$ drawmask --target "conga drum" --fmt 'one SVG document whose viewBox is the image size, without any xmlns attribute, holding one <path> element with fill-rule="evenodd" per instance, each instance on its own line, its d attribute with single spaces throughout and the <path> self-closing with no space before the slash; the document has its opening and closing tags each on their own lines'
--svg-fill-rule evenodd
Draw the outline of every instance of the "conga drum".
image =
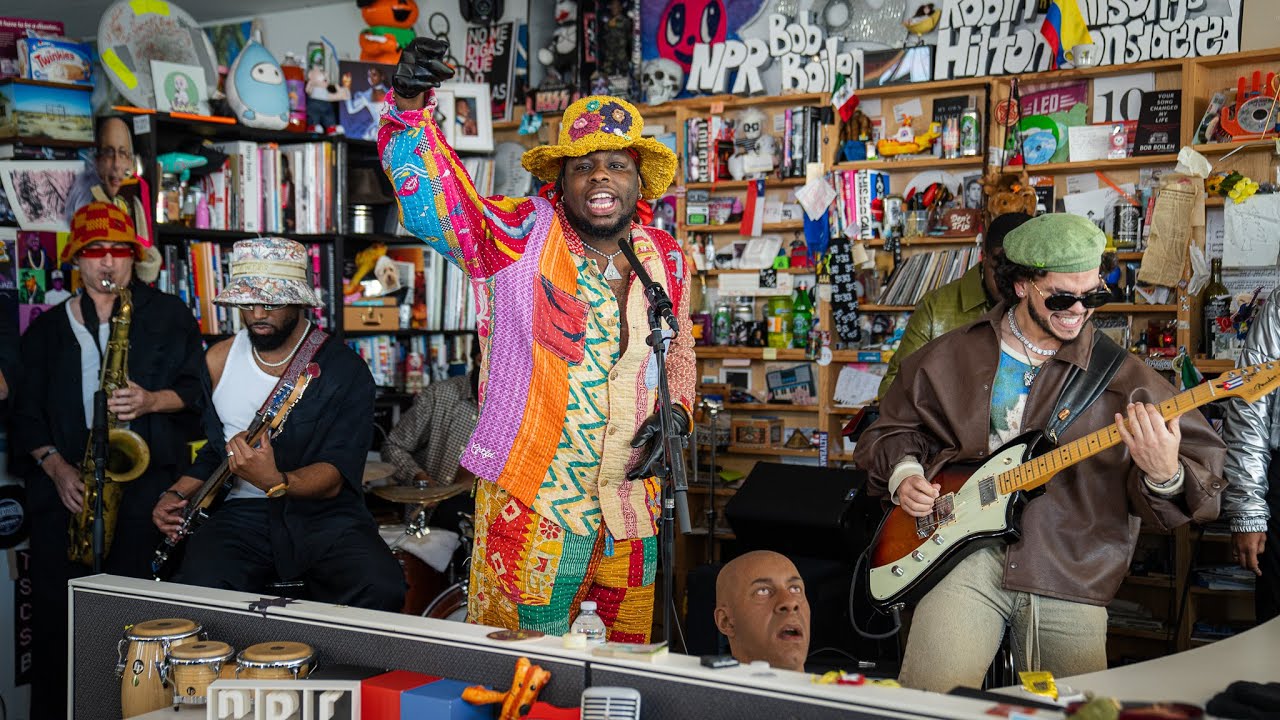
<svg viewBox="0 0 1280 720">
<path fill-rule="evenodd" d="M 315 653 L 312 647 L 306 643 L 285 641 L 257 643 L 240 652 L 237 658 L 236 678 L 251 679 L 296 679 L 305 678 L 314 666 Z"/>
<path fill-rule="evenodd" d="M 221 678 L 234 678 L 234 663 L 235 651 L 228 643 L 217 641 L 201 641 L 172 647 L 166 660 L 165 679 L 172 689 L 172 703 L 177 704 L 187 704 L 198 705 L 206 703 L 208 686 L 215 680 Z"/>
<path fill-rule="evenodd" d="M 121 704 L 123 717 L 128 718 L 144 714 L 172 705 L 173 695 L 162 676 L 165 659 L 172 648 L 201 640 L 202 627 L 192 620 L 177 618 L 143 621 L 128 629 L 118 644 L 118 657 L 117 672 L 121 679 Z"/>
</svg>

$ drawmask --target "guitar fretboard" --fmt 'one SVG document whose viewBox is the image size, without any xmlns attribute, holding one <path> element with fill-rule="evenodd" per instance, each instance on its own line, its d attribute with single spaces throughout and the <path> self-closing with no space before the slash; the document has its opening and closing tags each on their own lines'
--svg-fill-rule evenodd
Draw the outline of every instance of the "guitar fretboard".
<svg viewBox="0 0 1280 720">
<path fill-rule="evenodd" d="M 997 476 L 997 486 L 1001 494 L 1031 490 L 1046 483 L 1064 469 L 1106 450 L 1122 442 L 1118 425 L 1114 423 L 1108 426 L 1019 465 Z M 1171 398 L 1156 406 L 1166 421 L 1223 396 L 1219 386 L 1221 379 L 1205 383 Z"/>
</svg>

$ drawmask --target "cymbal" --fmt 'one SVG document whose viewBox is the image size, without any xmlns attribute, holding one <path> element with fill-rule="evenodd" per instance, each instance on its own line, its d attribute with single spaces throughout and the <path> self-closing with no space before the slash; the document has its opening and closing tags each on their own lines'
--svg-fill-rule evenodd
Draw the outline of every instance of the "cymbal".
<svg viewBox="0 0 1280 720">
<path fill-rule="evenodd" d="M 395 466 L 390 463 L 375 461 L 367 461 L 363 471 L 362 482 L 366 485 L 393 477 L 396 471 Z"/>
<path fill-rule="evenodd" d="M 393 502 L 411 504 L 435 504 L 470 490 L 472 486 L 472 481 L 468 481 L 441 487 L 387 486 L 373 488 L 372 492 L 378 497 Z"/>
</svg>

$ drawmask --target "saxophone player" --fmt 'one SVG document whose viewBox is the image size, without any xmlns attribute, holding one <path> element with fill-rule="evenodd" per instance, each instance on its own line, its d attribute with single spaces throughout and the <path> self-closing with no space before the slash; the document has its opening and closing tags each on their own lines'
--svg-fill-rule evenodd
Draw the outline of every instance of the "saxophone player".
<svg viewBox="0 0 1280 720">
<path fill-rule="evenodd" d="M 151 553 L 161 537 L 149 518 L 157 495 L 172 483 L 187 460 L 186 443 L 199 435 L 201 342 L 193 316 L 181 301 L 134 280 L 135 264 L 142 248 L 129 217 L 113 204 L 98 202 L 83 206 L 73 217 L 70 238 L 62 252 L 62 261 L 76 265 L 84 290 L 35 319 L 21 340 L 22 378 L 14 389 L 14 446 L 34 460 L 26 479 L 31 530 L 31 576 L 37 634 L 33 695 L 33 716 L 54 717 L 65 703 L 67 580 L 90 572 L 88 565 L 68 560 L 69 532 L 86 500 L 81 464 L 88 443 L 93 416 L 93 394 L 100 388 L 102 363 L 111 364 L 111 350 L 118 346 L 109 321 L 117 311 L 118 294 L 110 288 L 128 288 L 132 308 L 127 339 L 127 377 L 108 397 L 108 410 L 118 424 L 138 434 L 150 454 L 147 469 L 134 481 L 122 484 L 113 537 L 102 568 L 107 573 L 148 578 Z"/>
</svg>

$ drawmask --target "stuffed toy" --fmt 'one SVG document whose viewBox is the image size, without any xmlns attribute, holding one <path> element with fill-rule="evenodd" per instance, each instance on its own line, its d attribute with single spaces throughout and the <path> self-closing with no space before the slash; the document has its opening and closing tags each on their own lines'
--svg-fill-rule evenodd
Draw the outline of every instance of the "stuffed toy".
<svg viewBox="0 0 1280 720">
<path fill-rule="evenodd" d="M 359 37 L 361 52 L 360 61 L 393 65 L 398 63 L 401 52 L 415 37 L 414 25 L 418 18 L 419 10 L 415 0 L 357 0 L 363 19 L 369 26 L 362 31 Z"/>
<path fill-rule="evenodd" d="M 228 104 L 241 124 L 250 127 L 274 130 L 281 130 L 287 127 L 290 113 L 289 98 L 282 70 L 278 62 L 264 46 L 255 40 L 245 46 L 237 56 L 229 70 L 225 83 Z"/>
<path fill-rule="evenodd" d="M 735 180 L 741 180 L 749 176 L 758 177 L 773 171 L 775 164 L 775 142 L 773 137 L 764 131 L 766 119 L 762 111 L 750 109 L 742 113 L 738 121 L 734 142 L 736 153 L 728 159 L 728 168 L 731 175 Z"/>
<path fill-rule="evenodd" d="M 548 79 L 563 86 L 576 86 L 578 52 L 577 5 L 576 0 L 557 0 L 555 7 L 555 17 L 556 25 L 550 42 L 538 51 L 538 61 L 547 68 Z"/>
<path fill-rule="evenodd" d="M 550 672 L 530 663 L 526 657 L 520 657 L 516 663 L 512 684 L 509 690 L 505 692 L 488 689 L 479 685 L 466 688 L 462 694 L 462 699 L 470 704 L 481 705 L 502 703 L 498 720 L 518 720 L 528 715 L 540 692 L 552 676 Z"/>
<path fill-rule="evenodd" d="M 1037 197 L 1031 184 L 1025 167 L 1016 178 L 1012 176 L 1003 176 L 997 172 L 987 173 L 981 183 L 987 199 L 987 215 L 991 221 L 1004 214 L 1015 212 L 1021 212 L 1035 217 L 1037 205 Z"/>
</svg>

